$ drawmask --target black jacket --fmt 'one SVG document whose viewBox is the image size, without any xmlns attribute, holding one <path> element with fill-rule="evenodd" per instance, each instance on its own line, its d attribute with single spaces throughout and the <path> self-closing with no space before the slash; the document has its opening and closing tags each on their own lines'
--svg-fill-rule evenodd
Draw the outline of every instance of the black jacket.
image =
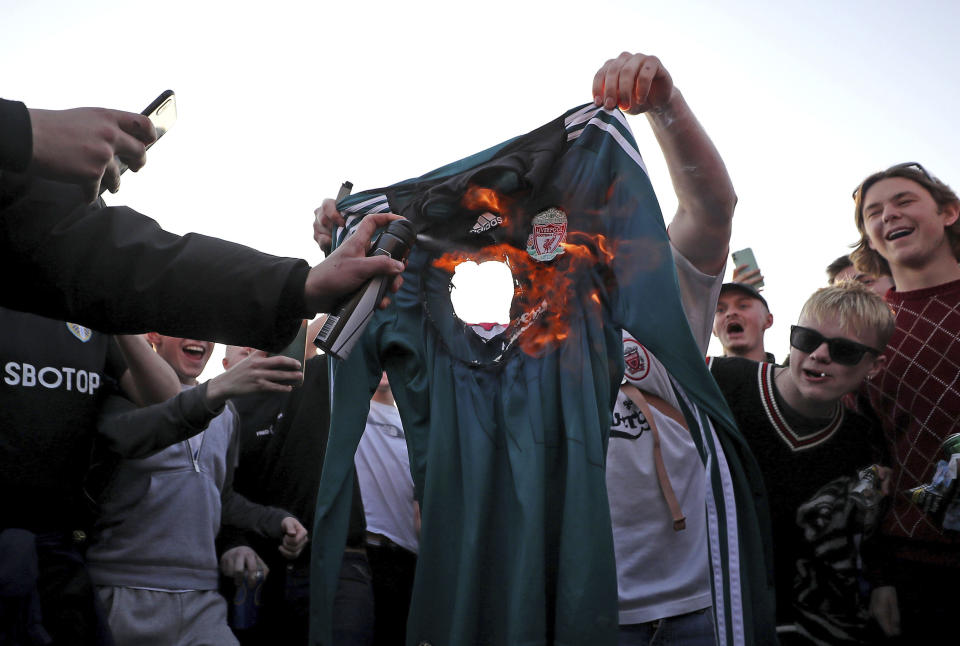
<svg viewBox="0 0 960 646">
<path fill-rule="evenodd" d="M 32 131 L 29 113 L 25 105 L 20 102 L 0 99 L 0 171 L 9 171 L 22 172 L 26 170 L 32 158 Z"/>
<path fill-rule="evenodd" d="M 4 277 L 0 305 L 80 324 L 108 333 L 138 333 L 152 330 L 168 335 L 276 350 L 283 348 L 295 335 L 303 318 L 307 317 L 303 292 L 309 265 L 302 260 L 272 256 L 241 245 L 194 233 L 179 236 L 163 230 L 155 221 L 127 207 L 107 207 L 101 202 L 85 205 L 80 190 L 74 186 L 0 171 L 0 271 Z"/>
<path fill-rule="evenodd" d="M 326 452 L 330 417 L 328 369 L 326 354 L 306 360 L 303 384 L 289 393 L 254 393 L 231 399 L 240 419 L 240 442 L 239 461 L 234 480 L 234 489 L 251 501 L 264 505 L 278 506 L 293 513 L 308 530 L 313 526 L 316 498 Z M 257 537 L 225 525 L 221 530 L 219 545 L 222 552 L 238 545 L 250 545 L 269 563 L 280 562 L 275 546 L 258 541 Z M 355 479 L 347 545 L 353 547 L 363 546 L 366 527 L 359 486 Z M 299 559 L 308 562 L 310 550 L 306 548 Z"/>
</svg>

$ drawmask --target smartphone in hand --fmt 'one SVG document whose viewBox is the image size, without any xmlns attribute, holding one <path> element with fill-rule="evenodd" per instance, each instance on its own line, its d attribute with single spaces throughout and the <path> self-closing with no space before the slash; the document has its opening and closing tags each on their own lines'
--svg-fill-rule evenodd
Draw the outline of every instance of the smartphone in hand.
<svg viewBox="0 0 960 646">
<path fill-rule="evenodd" d="M 140 113 L 148 117 L 153 124 L 157 132 L 157 138 L 153 143 L 159 140 L 175 123 L 177 115 L 176 101 L 174 91 L 167 89 L 151 102 L 149 106 Z M 117 157 L 117 161 L 121 175 L 127 170 L 128 166 Z M 101 187 L 101 195 L 107 187 Z M 145 147 L 148 149 L 154 144 L 150 144 Z"/>
<path fill-rule="evenodd" d="M 293 358 L 300 362 L 301 366 L 300 372 L 302 378 L 304 366 L 306 360 L 307 344 L 307 320 L 302 320 L 299 331 L 293 341 L 281 351 L 275 354 Z"/>
<path fill-rule="evenodd" d="M 742 273 L 748 273 L 755 270 L 759 277 L 759 268 L 752 248 L 748 247 L 737 251 L 732 252 L 732 256 L 734 267 L 746 266 Z M 751 285 L 757 289 L 759 289 L 765 285 L 761 277 L 757 282 L 750 282 Z"/>
</svg>

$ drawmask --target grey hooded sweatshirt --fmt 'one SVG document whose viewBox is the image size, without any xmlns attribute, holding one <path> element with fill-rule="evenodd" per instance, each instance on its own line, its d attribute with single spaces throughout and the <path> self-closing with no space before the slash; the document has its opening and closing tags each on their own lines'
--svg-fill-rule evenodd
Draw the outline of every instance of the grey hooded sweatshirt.
<svg viewBox="0 0 960 646">
<path fill-rule="evenodd" d="M 186 438 L 142 459 L 121 459 L 100 500 L 101 513 L 94 527 L 93 541 L 86 555 L 91 576 L 96 585 L 173 590 L 216 590 L 218 586 L 218 561 L 214 542 L 222 522 L 278 539 L 282 537 L 281 521 L 290 514 L 277 508 L 254 504 L 232 490 L 233 471 L 237 460 L 239 419 L 229 406 L 213 412 L 205 405 L 206 385 L 188 387 L 169 401 L 140 409 L 114 401 L 100 421 L 100 432 L 108 436 L 122 436 L 124 431 L 182 437 L 204 432 L 196 455 Z"/>
</svg>

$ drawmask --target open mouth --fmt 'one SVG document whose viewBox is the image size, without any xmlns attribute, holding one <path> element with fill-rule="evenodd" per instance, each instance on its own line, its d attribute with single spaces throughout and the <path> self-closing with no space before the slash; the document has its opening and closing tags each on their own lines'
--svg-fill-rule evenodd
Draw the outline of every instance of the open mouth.
<svg viewBox="0 0 960 646">
<path fill-rule="evenodd" d="M 811 379 L 821 379 L 826 378 L 826 374 L 822 372 L 809 370 L 808 368 L 803 370 L 804 375 Z"/>
<path fill-rule="evenodd" d="M 183 352 L 192 358 L 197 359 L 202 359 L 205 354 L 206 350 L 203 346 L 197 345 L 187 345 L 183 347 Z"/>
<path fill-rule="evenodd" d="M 906 236 L 913 232 L 913 228 L 906 228 L 904 229 L 897 229 L 888 233 L 885 238 L 889 241 L 892 241 Z"/>
<path fill-rule="evenodd" d="M 744 329 L 742 325 L 736 322 L 728 324 L 727 329 L 727 334 L 743 333 Z"/>
</svg>

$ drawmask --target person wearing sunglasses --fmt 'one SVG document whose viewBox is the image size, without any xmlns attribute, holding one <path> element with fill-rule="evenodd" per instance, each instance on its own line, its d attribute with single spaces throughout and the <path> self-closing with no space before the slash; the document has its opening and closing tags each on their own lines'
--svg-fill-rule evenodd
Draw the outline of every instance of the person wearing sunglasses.
<svg viewBox="0 0 960 646">
<path fill-rule="evenodd" d="M 947 438 L 960 431 L 960 209 L 960 200 L 954 190 L 916 163 L 910 161 L 870 175 L 854 190 L 855 222 L 861 238 L 851 256 L 859 271 L 891 276 L 896 286 L 884 296 L 895 313 L 896 328 L 886 352 L 887 366 L 861 393 L 879 418 L 892 458 L 892 505 L 882 524 L 881 537 L 892 566 L 886 569 L 892 576 L 883 602 L 886 614 L 899 621 L 906 643 L 920 643 L 955 630 L 955 613 L 960 604 L 960 591 L 955 584 L 960 576 L 960 532 L 945 530 L 940 519 L 928 515 L 911 501 L 907 492 L 932 480 L 940 460 L 950 459 L 942 447 Z"/>
<path fill-rule="evenodd" d="M 893 315 L 880 297 L 864 285 L 851 281 L 818 290 L 805 302 L 797 325 L 791 326 L 789 362 L 785 367 L 738 357 L 712 358 L 710 368 L 760 466 L 769 501 L 772 526 L 778 631 L 782 644 L 833 643 L 860 643 L 879 636 L 880 628 L 868 621 L 868 599 L 860 593 L 857 569 L 859 538 L 869 536 L 879 518 L 880 478 L 888 472 L 880 467 L 865 474 L 873 494 L 860 498 L 852 494 L 863 470 L 881 462 L 883 442 L 875 421 L 846 408 L 840 400 L 880 372 L 886 360 L 882 352 L 894 328 Z"/>
</svg>

